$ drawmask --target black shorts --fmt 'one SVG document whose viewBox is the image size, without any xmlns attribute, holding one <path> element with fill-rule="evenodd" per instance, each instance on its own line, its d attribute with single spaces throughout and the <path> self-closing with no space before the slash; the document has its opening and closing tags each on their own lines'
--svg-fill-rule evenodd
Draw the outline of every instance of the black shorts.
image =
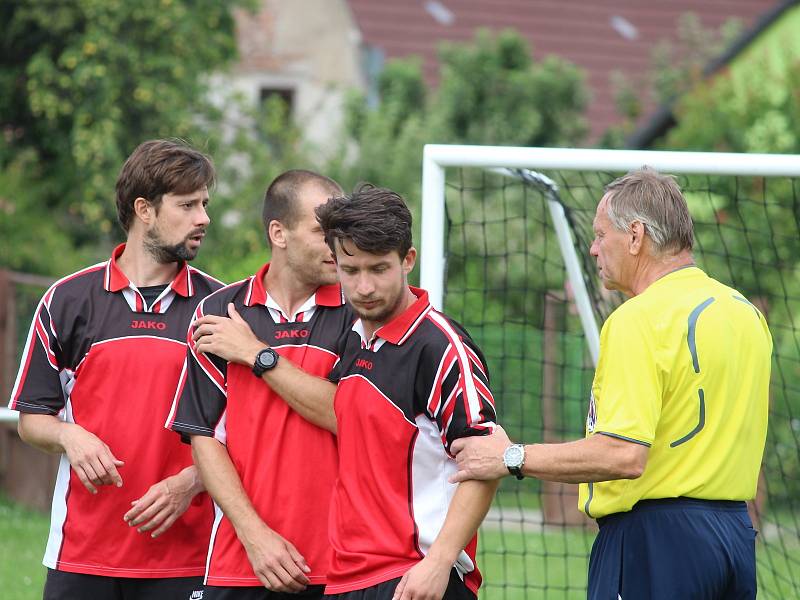
<svg viewBox="0 0 800 600">
<path fill-rule="evenodd" d="M 402 578 L 396 578 L 364 589 L 326 596 L 326 600 L 391 600 L 399 583 Z M 476 596 L 466 586 L 454 568 L 450 574 L 449 582 L 442 600 L 476 600 Z"/>
<path fill-rule="evenodd" d="M 203 598 L 203 577 L 155 578 L 127 578 L 82 574 L 48 569 L 42 600 L 199 600 Z"/>
<path fill-rule="evenodd" d="M 201 600 L 322 600 L 324 593 L 324 585 L 316 585 L 308 586 L 303 592 L 295 593 L 286 593 L 270 591 L 263 587 L 258 586 L 234 587 L 210 586 L 206 585 L 204 588 L 204 594 Z"/>
<path fill-rule="evenodd" d="M 756 600 L 755 533 L 744 502 L 699 500 L 684 498 L 669 499 L 639 501 L 630 512 L 618 513 L 598 519 L 600 530 L 592 549 L 589 567 L 588 600 L 668 600 L 701 598 L 711 600 Z"/>
</svg>

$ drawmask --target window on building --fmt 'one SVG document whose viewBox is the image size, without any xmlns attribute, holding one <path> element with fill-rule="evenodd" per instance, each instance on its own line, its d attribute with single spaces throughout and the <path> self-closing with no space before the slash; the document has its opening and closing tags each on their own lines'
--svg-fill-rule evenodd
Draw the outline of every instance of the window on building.
<svg viewBox="0 0 800 600">
<path fill-rule="evenodd" d="M 287 110 L 287 116 L 291 117 L 294 109 L 294 97 L 295 93 L 293 89 L 287 88 L 274 88 L 262 87 L 259 92 L 259 100 L 262 106 L 263 106 L 269 102 L 274 98 L 280 99 L 284 104 Z"/>
</svg>

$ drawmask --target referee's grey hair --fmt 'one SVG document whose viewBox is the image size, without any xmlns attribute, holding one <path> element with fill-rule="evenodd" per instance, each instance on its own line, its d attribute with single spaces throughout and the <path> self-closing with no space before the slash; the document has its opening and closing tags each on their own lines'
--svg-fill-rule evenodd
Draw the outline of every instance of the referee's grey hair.
<svg viewBox="0 0 800 600">
<path fill-rule="evenodd" d="M 664 175 L 652 168 L 644 166 L 610 183 L 605 189 L 607 197 L 607 214 L 610 221 L 617 230 L 629 232 L 632 223 L 638 221 L 644 225 L 645 231 L 652 241 L 653 250 L 655 255 L 670 253 L 674 254 L 684 250 L 691 250 L 694 242 L 693 225 L 686 201 L 674 176 Z"/>
</svg>

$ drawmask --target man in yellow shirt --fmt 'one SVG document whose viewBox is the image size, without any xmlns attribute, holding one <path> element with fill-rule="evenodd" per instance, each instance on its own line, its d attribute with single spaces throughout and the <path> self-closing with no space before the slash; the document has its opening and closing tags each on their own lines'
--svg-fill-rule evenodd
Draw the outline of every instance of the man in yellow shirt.
<svg viewBox="0 0 800 600">
<path fill-rule="evenodd" d="M 460 469 L 454 480 L 493 479 L 509 474 L 580 484 L 579 508 L 599 522 L 600 530 L 589 561 L 589 599 L 752 599 L 756 598 L 755 535 L 744 501 L 754 497 L 766 437 L 772 342 L 764 317 L 741 293 L 712 279 L 695 266 L 692 254 L 693 228 L 686 202 L 675 180 L 646 167 L 610 183 L 597 208 L 591 254 L 595 257 L 603 285 L 630 297 L 605 321 L 600 338 L 600 356 L 593 382 L 584 440 L 559 444 L 512 445 L 502 429 L 489 437 L 460 439 L 452 446 Z"/>
</svg>

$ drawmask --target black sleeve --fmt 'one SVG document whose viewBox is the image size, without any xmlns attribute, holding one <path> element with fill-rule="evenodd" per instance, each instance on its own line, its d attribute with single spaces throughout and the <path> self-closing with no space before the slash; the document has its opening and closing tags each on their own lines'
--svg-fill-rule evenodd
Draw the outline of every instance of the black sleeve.
<svg viewBox="0 0 800 600">
<path fill-rule="evenodd" d="M 66 402 L 61 377 L 63 359 L 49 305 L 48 298 L 52 299 L 52 294 L 49 290 L 40 303 L 34 315 L 18 373 L 9 404 L 9 408 L 22 412 L 55 415 L 64 407 Z"/>
<path fill-rule="evenodd" d="M 338 383 L 342 376 L 343 364 L 347 351 L 348 343 L 352 338 L 352 336 L 359 337 L 351 330 L 351 323 L 348 322 L 346 328 L 337 340 L 335 352 L 338 357 L 333 367 L 327 377 L 332 383 L 338 384 Z"/>
<path fill-rule="evenodd" d="M 481 352 L 464 332 L 453 328 L 457 334 L 439 344 L 429 344 L 423 351 L 417 383 L 417 397 L 424 399 L 425 407 L 420 407 L 437 425 L 443 443 L 448 450 L 455 439 L 476 435 L 487 435 L 493 431 L 496 419 L 493 395 L 490 390 L 488 372 Z"/>
<path fill-rule="evenodd" d="M 227 362 L 215 355 L 208 355 L 196 351 L 192 335 L 194 328 L 194 321 L 206 314 L 218 314 L 211 306 L 207 307 L 213 312 L 206 312 L 206 302 L 212 298 L 208 297 L 198 307 L 187 332 L 187 354 L 175 395 L 167 427 L 179 433 L 185 442 L 190 435 L 202 435 L 216 438 L 224 444 L 227 440 L 222 418 L 227 406 Z"/>
</svg>

